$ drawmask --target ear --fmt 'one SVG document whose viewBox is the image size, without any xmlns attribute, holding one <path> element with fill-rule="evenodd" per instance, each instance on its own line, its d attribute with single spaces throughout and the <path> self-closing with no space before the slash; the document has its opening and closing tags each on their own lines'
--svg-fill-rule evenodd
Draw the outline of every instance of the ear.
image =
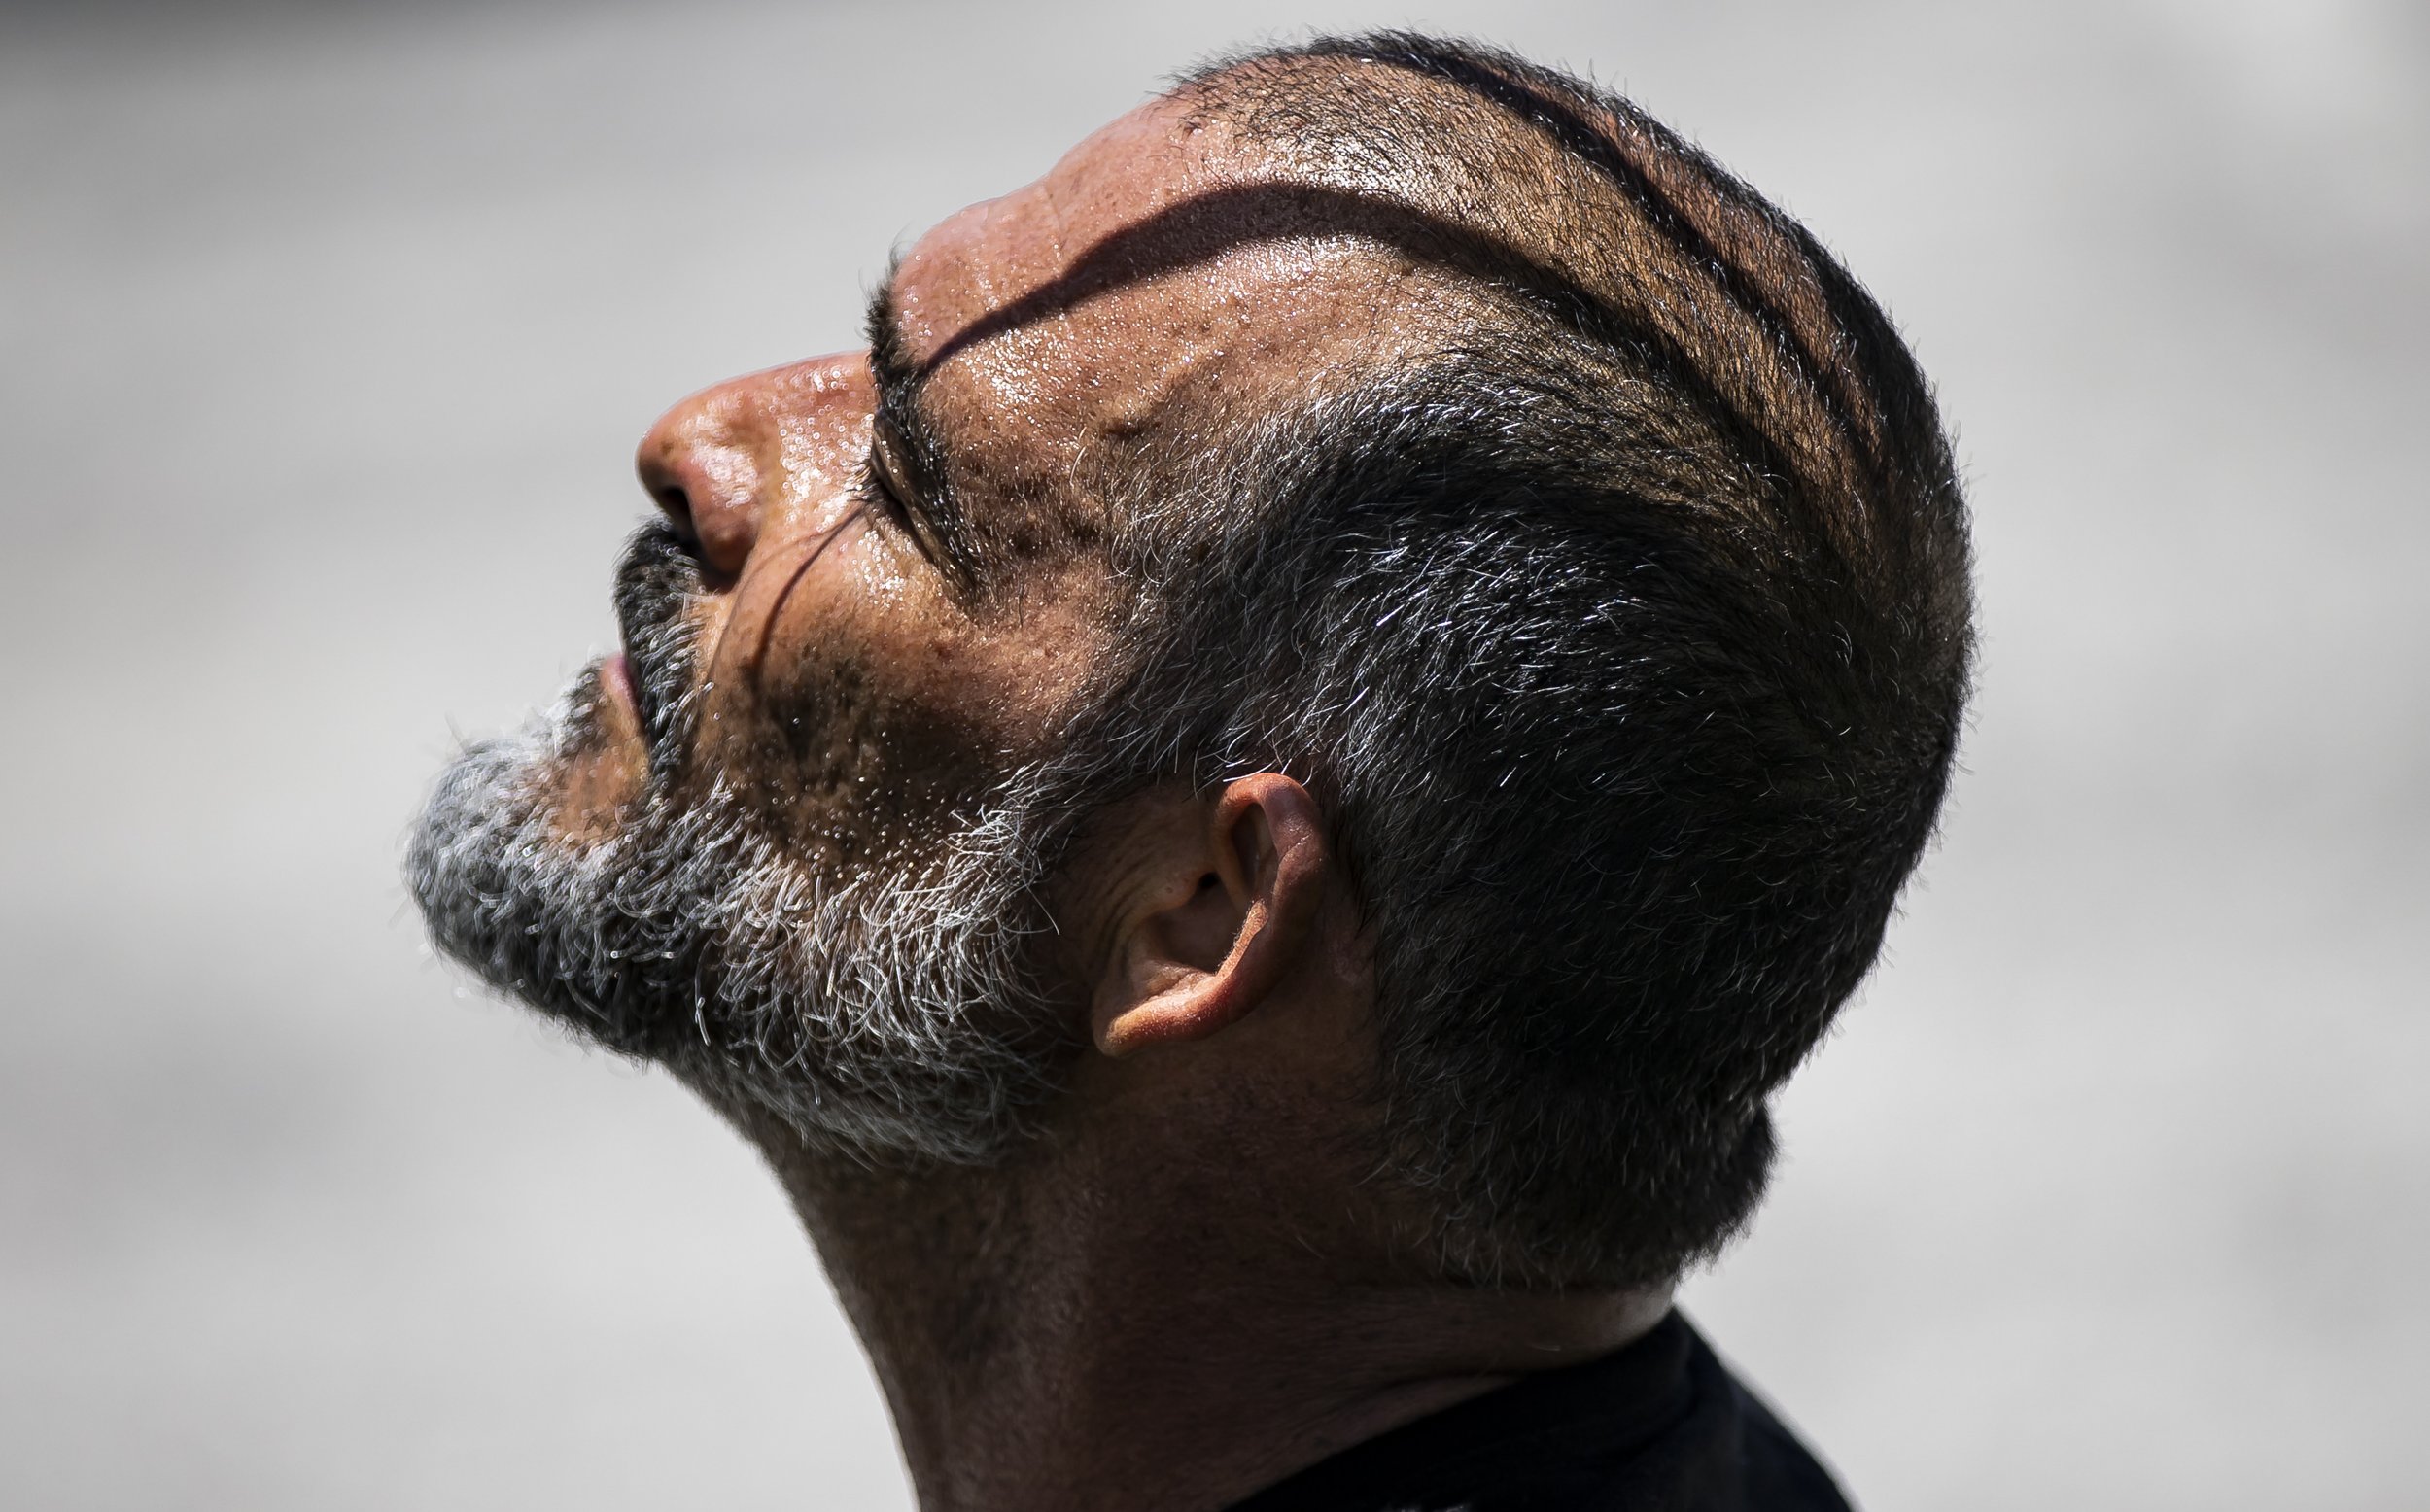
<svg viewBox="0 0 2430 1512">
<path fill-rule="evenodd" d="M 1093 1001 L 1093 1035 L 1100 1051 L 1119 1058 L 1144 1047 L 1202 1040 L 1240 1020 L 1276 993 L 1311 955 L 1330 861 L 1320 810 L 1302 785 L 1278 773 L 1260 773 L 1228 783 L 1212 801 L 1169 809 L 1165 836 L 1138 838 L 1150 852 L 1149 872 L 1115 923 L 1109 954 Z"/>
</svg>

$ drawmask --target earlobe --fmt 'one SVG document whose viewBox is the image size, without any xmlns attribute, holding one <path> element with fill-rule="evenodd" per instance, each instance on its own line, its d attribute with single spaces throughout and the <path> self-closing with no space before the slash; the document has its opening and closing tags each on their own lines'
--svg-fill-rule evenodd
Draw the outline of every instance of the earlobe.
<svg viewBox="0 0 2430 1512">
<path fill-rule="evenodd" d="M 1180 840 L 1132 917 L 1123 922 L 1093 1010 L 1094 1040 L 1104 1054 L 1120 1057 L 1149 1046 L 1198 1041 L 1219 1034 L 1287 989 L 1294 973 L 1306 961 L 1326 877 L 1327 848 L 1319 809 L 1302 785 L 1278 773 L 1261 773 L 1228 783 L 1209 806 L 1192 806 L 1198 833 Z"/>
</svg>

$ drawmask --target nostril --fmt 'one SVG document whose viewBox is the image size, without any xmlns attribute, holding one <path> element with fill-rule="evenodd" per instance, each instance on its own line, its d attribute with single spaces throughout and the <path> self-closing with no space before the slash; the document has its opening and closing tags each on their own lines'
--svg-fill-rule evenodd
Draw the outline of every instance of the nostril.
<svg viewBox="0 0 2430 1512">
<path fill-rule="evenodd" d="M 732 433 L 732 428 L 700 413 L 698 404 L 679 406 L 646 436 L 636 458 L 639 483 L 668 520 L 676 537 L 709 568 L 727 575 L 741 572 L 755 532 L 761 479 L 756 459 L 746 440 Z"/>
<path fill-rule="evenodd" d="M 672 520 L 688 532 L 693 524 L 690 500 L 684 489 L 673 483 L 661 483 L 650 490 L 654 500 Z"/>
<path fill-rule="evenodd" d="M 637 465 L 640 479 L 646 493 L 666 516 L 677 533 L 688 544 L 698 546 L 698 527 L 691 493 L 677 469 L 661 457 L 652 456 L 646 447 Z"/>
</svg>

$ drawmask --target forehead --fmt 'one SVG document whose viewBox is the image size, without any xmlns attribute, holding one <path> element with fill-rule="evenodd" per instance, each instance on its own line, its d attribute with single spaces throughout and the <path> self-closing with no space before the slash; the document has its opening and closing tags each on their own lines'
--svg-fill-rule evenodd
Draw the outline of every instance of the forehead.
<svg viewBox="0 0 2430 1512">
<path fill-rule="evenodd" d="M 1337 234 L 1326 208 L 1344 191 L 1316 184 L 1277 153 L 1167 98 L 1146 104 L 1088 137 L 1037 182 L 952 216 L 909 249 L 894 274 L 892 305 L 903 354 L 923 376 L 921 402 L 951 435 L 956 467 L 1034 498 L 1070 479 L 1088 452 L 1147 438 L 1175 425 L 1312 390 L 1330 367 L 1371 360 L 1399 336 L 1394 280 L 1411 269 Z"/>
</svg>

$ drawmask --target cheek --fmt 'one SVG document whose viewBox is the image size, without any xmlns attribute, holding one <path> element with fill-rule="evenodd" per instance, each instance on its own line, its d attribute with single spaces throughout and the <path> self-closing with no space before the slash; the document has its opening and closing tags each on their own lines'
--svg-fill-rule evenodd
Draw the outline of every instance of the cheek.
<svg viewBox="0 0 2430 1512">
<path fill-rule="evenodd" d="M 978 793 L 986 774 L 985 753 L 994 748 L 981 705 L 972 705 L 968 648 L 932 594 L 878 552 L 851 551 L 824 563 L 788 597 L 754 673 L 711 696 L 700 754 L 782 834 L 804 849 L 841 861 L 859 860 L 934 827 L 935 819 Z"/>
</svg>

